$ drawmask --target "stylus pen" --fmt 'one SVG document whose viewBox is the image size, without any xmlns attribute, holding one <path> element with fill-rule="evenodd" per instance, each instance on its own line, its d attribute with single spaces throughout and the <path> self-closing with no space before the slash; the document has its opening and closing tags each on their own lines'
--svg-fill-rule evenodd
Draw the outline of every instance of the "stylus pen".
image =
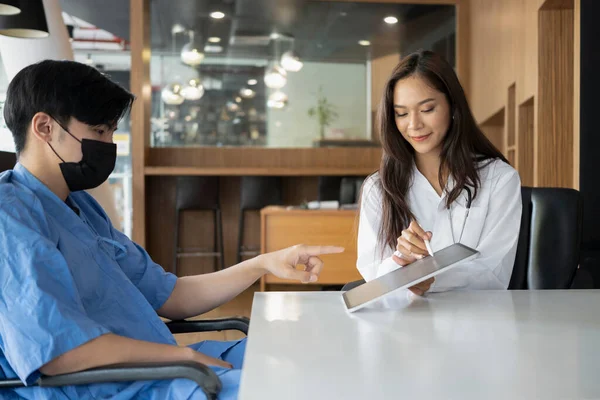
<svg viewBox="0 0 600 400">
<path fill-rule="evenodd" d="M 426 246 L 427 250 L 429 254 L 429 255 L 433 257 L 434 256 L 429 240 L 425 239 L 424 242 Z"/>
</svg>

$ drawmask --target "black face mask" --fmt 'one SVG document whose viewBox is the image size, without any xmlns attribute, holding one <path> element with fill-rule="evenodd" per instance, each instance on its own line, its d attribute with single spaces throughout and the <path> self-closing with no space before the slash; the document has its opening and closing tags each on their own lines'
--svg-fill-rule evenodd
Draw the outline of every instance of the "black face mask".
<svg viewBox="0 0 600 400">
<path fill-rule="evenodd" d="M 86 139 L 80 140 L 69 132 L 66 128 L 59 124 L 71 137 L 81 143 L 83 157 L 80 162 L 65 162 L 49 143 L 48 143 L 52 150 L 61 160 L 60 168 L 68 187 L 71 192 L 86 190 L 96 188 L 106 181 L 115 168 L 117 153 L 117 148 L 116 144 Z"/>
</svg>

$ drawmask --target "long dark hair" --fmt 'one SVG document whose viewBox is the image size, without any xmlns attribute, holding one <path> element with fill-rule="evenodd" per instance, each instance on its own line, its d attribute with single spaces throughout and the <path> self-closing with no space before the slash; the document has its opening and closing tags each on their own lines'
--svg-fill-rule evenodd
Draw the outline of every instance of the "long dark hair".
<svg viewBox="0 0 600 400">
<path fill-rule="evenodd" d="M 382 245 L 381 250 L 388 246 L 395 248 L 397 239 L 414 218 L 407 200 L 407 195 L 412 182 L 415 154 L 413 147 L 406 141 L 398 130 L 395 119 L 395 111 L 393 107 L 393 94 L 397 82 L 411 76 L 416 75 L 424 79 L 431 87 L 444 94 L 449 104 L 451 118 L 450 125 L 442 143 L 439 177 L 440 186 L 447 191 L 447 177 L 451 175 L 456 185 L 447 193 L 446 204 L 447 208 L 457 199 L 465 186 L 471 187 L 472 199 L 476 198 L 480 183 L 479 171 L 484 160 L 500 159 L 507 162 L 504 156 L 486 137 L 478 127 L 471 112 L 463 89 L 451 65 L 441 57 L 430 51 L 418 51 L 403 58 L 393 71 L 385 86 L 383 97 L 378 110 L 378 127 L 383 149 L 383 154 L 379 170 L 379 184 L 383 197 L 382 220 L 379 235 L 379 241 Z"/>
</svg>

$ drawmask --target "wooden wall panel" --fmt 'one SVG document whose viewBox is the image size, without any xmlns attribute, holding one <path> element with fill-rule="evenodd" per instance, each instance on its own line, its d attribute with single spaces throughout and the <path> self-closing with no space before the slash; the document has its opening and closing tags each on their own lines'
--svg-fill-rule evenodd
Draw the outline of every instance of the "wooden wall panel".
<svg viewBox="0 0 600 400">
<path fill-rule="evenodd" d="M 471 9 L 470 0 L 463 0 L 456 3 L 456 21 L 457 25 L 456 42 L 456 71 L 467 97 L 470 92 L 472 80 L 471 71 L 471 31 L 472 27 L 470 22 L 471 14 Z"/>
<path fill-rule="evenodd" d="M 468 71 L 470 83 L 468 93 L 469 101 L 476 119 L 480 122 L 485 121 L 506 105 L 506 91 L 512 83 L 516 83 L 516 103 L 520 104 L 537 94 L 537 35 L 537 12 L 544 0 L 501 0 L 469 0 L 469 62 Z"/>
<path fill-rule="evenodd" d="M 523 186 L 534 186 L 534 172 L 533 168 L 534 164 L 534 145 L 533 141 L 534 133 L 534 99 L 532 98 L 519 106 L 518 113 L 518 139 L 517 164 L 521 180 Z"/>
<path fill-rule="evenodd" d="M 385 85 L 390 76 L 392 71 L 397 65 L 401 59 L 401 54 L 397 53 L 386 56 L 373 59 L 371 63 L 371 80 L 370 85 L 371 111 L 371 139 L 380 143 L 380 136 L 378 131 L 377 118 L 377 111 L 383 97 Z"/>
<path fill-rule="evenodd" d="M 506 154 L 505 141 L 505 110 L 506 109 L 502 108 L 489 118 L 480 125 L 481 128 L 484 133 L 491 141 L 502 153 Z"/>
<path fill-rule="evenodd" d="M 540 11 L 557 10 L 572 9 L 574 8 L 574 4 L 573 0 L 545 0 L 541 7 L 540 6 Z"/>
<path fill-rule="evenodd" d="M 574 91 L 573 87 L 574 21 L 573 1 L 568 2 L 563 0 L 548 0 L 539 13 L 539 44 L 538 125 L 538 162 L 539 166 L 536 177 L 536 184 L 540 186 L 573 187 L 573 114 Z M 561 8 L 567 3 L 571 8 Z"/>
<path fill-rule="evenodd" d="M 577 188 L 579 177 L 579 127 L 577 119 L 572 117 L 579 112 L 578 48 L 579 44 L 579 0 L 502 0 L 469 0 L 469 73 L 471 85 L 468 91 L 469 101 L 476 119 L 481 124 L 487 124 L 501 108 L 512 109 L 512 96 L 506 97 L 507 90 L 515 84 L 515 104 L 523 106 L 515 114 L 517 121 L 515 133 L 515 162 L 524 181 L 536 186 L 564 186 Z M 507 111 L 505 125 L 505 153 L 509 150 L 512 139 L 510 116 Z M 500 131 L 495 125 L 481 127 L 487 132 L 498 135 Z M 533 110 L 529 107 L 531 99 L 535 99 Z M 523 118 L 518 116 L 521 111 L 525 112 Z M 553 20 L 550 15 L 561 16 Z M 519 149 L 524 144 L 526 149 Z"/>
<path fill-rule="evenodd" d="M 132 146 L 131 150 L 132 164 L 132 197 L 133 203 L 132 240 L 145 247 L 145 172 L 146 158 L 150 128 L 150 118 L 151 114 L 150 103 L 151 98 L 150 73 L 150 0 L 130 0 L 130 29 L 131 51 L 131 91 L 136 97 L 131 113 L 131 136 Z"/>
<path fill-rule="evenodd" d="M 507 150 L 507 152 L 506 157 L 510 165 L 515 166 L 516 164 L 516 152 L 514 148 L 511 148 Z"/>
<path fill-rule="evenodd" d="M 305 171 L 315 171 L 319 174 L 327 175 L 326 169 L 340 170 L 344 175 L 343 169 L 363 169 L 374 170 L 378 168 L 382 151 L 380 147 L 366 148 L 347 148 L 341 147 L 319 148 L 237 148 L 231 147 L 223 148 L 205 147 L 185 148 L 149 148 L 149 157 L 146 165 L 150 167 L 163 167 L 227 168 L 239 170 L 238 175 L 248 175 L 253 173 L 243 172 L 255 168 L 292 169 L 297 176 L 306 175 Z"/>
<path fill-rule="evenodd" d="M 573 188 L 579 190 L 580 184 L 580 166 L 581 162 L 580 155 L 580 91 L 579 89 L 581 84 L 580 73 L 581 45 L 580 40 L 581 33 L 580 22 L 581 0 L 574 0 L 574 52 L 573 85 L 574 89 L 573 120 L 573 177 Z"/>
<path fill-rule="evenodd" d="M 174 235 L 175 203 L 175 178 L 171 177 L 150 177 L 146 179 L 146 186 L 147 200 L 146 205 L 147 215 L 145 223 L 147 231 L 147 240 L 146 249 L 155 262 L 159 264 L 168 271 L 172 271 Z"/>
<path fill-rule="evenodd" d="M 505 119 L 506 133 L 505 140 L 506 138 L 505 147 L 509 150 L 515 148 L 516 142 L 516 100 L 516 91 L 515 84 L 512 84 L 508 90 L 507 107 L 506 105 Z"/>
</svg>

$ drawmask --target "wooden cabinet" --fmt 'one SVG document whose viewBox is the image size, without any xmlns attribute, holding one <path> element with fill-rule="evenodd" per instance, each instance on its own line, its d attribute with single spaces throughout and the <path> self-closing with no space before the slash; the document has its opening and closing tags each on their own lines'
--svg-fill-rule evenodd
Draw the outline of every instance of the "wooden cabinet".
<svg viewBox="0 0 600 400">
<path fill-rule="evenodd" d="M 261 212 L 261 249 L 263 253 L 275 251 L 298 244 L 315 245 L 333 245 L 345 247 L 345 253 L 322 256 L 324 267 L 315 285 L 340 285 L 362 278 L 356 268 L 357 253 L 356 248 L 356 242 L 358 223 L 356 210 L 310 210 L 288 209 L 284 207 L 265 207 Z M 295 284 L 299 283 L 277 278 L 271 274 L 261 278 L 261 290 L 266 290 L 269 284 Z"/>
</svg>

